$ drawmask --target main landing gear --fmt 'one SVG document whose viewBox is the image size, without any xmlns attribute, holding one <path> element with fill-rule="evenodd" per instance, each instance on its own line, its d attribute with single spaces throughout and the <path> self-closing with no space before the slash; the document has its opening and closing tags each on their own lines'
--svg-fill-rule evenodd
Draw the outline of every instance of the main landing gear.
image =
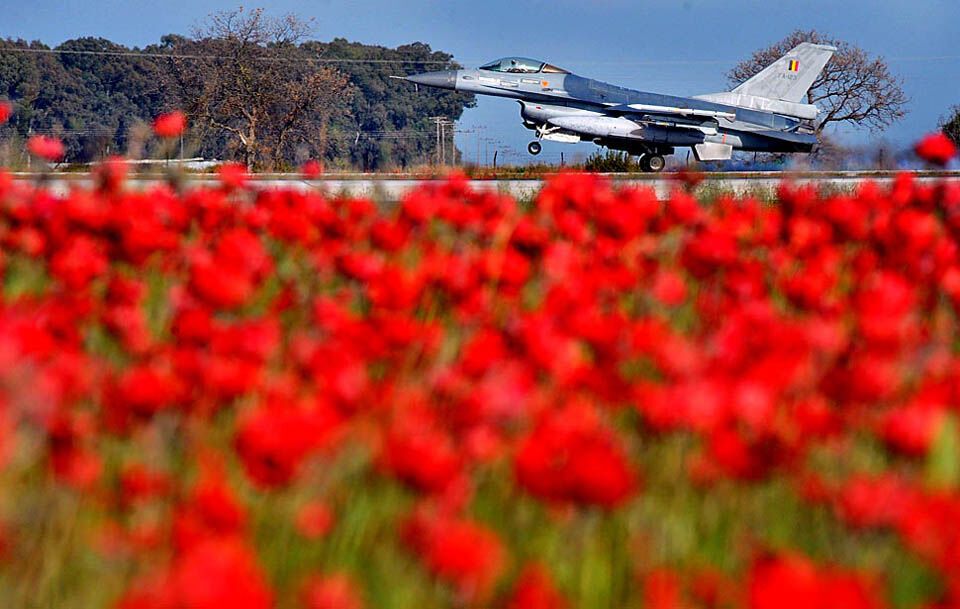
<svg viewBox="0 0 960 609">
<path fill-rule="evenodd" d="M 533 141 L 528 144 L 527 149 L 529 153 L 534 156 L 538 155 L 542 150 L 542 146 L 539 141 Z"/>
<path fill-rule="evenodd" d="M 657 173 L 661 172 L 665 167 L 665 161 L 664 157 L 658 154 L 654 154 L 650 155 L 645 155 L 640 157 L 639 162 L 641 168 L 644 172 Z"/>
</svg>

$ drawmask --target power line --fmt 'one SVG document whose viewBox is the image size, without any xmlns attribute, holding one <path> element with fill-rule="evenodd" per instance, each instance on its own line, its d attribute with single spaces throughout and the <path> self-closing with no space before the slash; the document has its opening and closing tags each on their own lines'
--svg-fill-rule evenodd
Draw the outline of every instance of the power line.
<svg viewBox="0 0 960 609">
<path fill-rule="evenodd" d="M 394 131 L 388 130 L 375 130 L 354 132 L 332 135 L 328 135 L 329 140 L 349 140 L 364 139 L 387 140 L 415 140 L 433 137 L 434 132 L 429 130 L 411 130 Z M 108 136 L 121 135 L 121 128 L 104 127 L 100 128 L 67 128 L 47 127 L 45 128 L 32 128 L 30 133 L 34 135 L 75 136 L 90 136 L 103 135 Z M 464 131 L 456 130 L 455 133 L 461 133 Z M 449 122 L 445 125 L 453 124 Z"/>
<path fill-rule="evenodd" d="M 44 54 L 53 55 L 81 55 L 115 57 L 203 60 L 232 59 L 228 56 L 176 53 L 166 53 L 139 51 L 110 51 L 71 49 L 45 49 L 18 47 L 0 47 L 0 53 Z M 587 66 L 642 66 L 725 65 L 738 62 L 738 59 L 668 59 L 624 60 L 603 60 L 570 58 L 552 60 L 557 63 Z M 448 65 L 456 63 L 471 64 L 478 64 L 486 62 L 473 60 L 459 62 L 455 60 L 403 59 L 347 58 L 303 57 L 295 58 L 273 57 L 263 57 L 256 60 L 268 62 L 293 62 L 343 64 L 385 64 L 402 65 L 411 64 L 434 65 Z M 929 56 L 904 56 L 884 57 L 888 62 L 935 62 L 960 60 L 960 55 L 933 55 Z"/>
<path fill-rule="evenodd" d="M 44 49 L 17 47 L 1 47 L 0 53 L 46 54 L 51 55 L 81 55 L 115 57 L 146 58 L 196 60 L 218 60 L 233 59 L 228 56 L 174 53 L 165 53 L 130 51 L 106 51 L 71 49 Z M 413 64 L 446 65 L 453 64 L 455 60 L 399 59 L 395 60 L 391 59 L 338 58 L 308 57 L 289 58 L 279 57 L 259 57 L 256 61 L 291 63 L 289 62 L 360 64 Z"/>
</svg>

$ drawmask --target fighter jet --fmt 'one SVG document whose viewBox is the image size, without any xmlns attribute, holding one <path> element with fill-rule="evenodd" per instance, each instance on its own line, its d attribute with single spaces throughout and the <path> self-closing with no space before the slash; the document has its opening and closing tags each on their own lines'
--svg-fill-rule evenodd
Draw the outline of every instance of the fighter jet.
<svg viewBox="0 0 960 609">
<path fill-rule="evenodd" d="M 421 85 L 485 95 L 513 98 L 519 102 L 523 125 L 535 132 L 537 138 L 528 145 L 528 152 L 534 156 L 542 151 L 541 141 L 568 143 L 586 141 L 638 156 L 643 170 L 657 173 L 665 167 L 665 157 L 680 147 L 690 147 L 698 161 L 730 160 L 734 150 L 785 153 L 811 153 L 817 143 L 813 125 L 819 108 L 806 102 L 807 93 L 837 48 L 804 42 L 732 91 L 685 97 L 632 90 L 577 75 L 546 62 L 522 57 L 502 58 L 475 69 L 448 70 L 407 76 L 402 79 Z"/>
</svg>

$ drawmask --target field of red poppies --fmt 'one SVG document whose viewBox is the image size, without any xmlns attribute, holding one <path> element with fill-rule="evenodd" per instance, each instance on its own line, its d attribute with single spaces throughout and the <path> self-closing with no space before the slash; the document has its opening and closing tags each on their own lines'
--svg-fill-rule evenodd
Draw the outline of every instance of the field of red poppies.
<svg viewBox="0 0 960 609">
<path fill-rule="evenodd" d="M 258 191 L 247 186 L 243 170 L 228 166 L 217 189 L 125 191 L 121 163 L 107 163 L 95 188 L 60 197 L 0 172 L 0 607 L 171 609 L 497 608 L 502 609 L 855 609 L 960 608 L 960 184 L 920 185 L 905 173 L 890 188 L 867 184 L 854 193 L 825 195 L 784 182 L 774 203 L 732 199 L 698 202 L 690 175 L 665 202 L 646 190 L 618 190 L 592 174 L 559 175 L 529 204 L 471 190 L 462 178 L 423 186 L 394 206 L 293 191 Z"/>
</svg>

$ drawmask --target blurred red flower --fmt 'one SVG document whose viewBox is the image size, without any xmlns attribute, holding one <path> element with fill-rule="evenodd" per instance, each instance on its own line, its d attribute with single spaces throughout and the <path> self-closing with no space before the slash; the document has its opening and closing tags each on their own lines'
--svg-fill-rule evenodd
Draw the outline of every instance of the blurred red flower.
<svg viewBox="0 0 960 609">
<path fill-rule="evenodd" d="M 764 557 L 755 562 L 750 571 L 748 581 L 748 609 L 809 609 L 819 607 L 821 598 L 818 574 L 816 567 L 811 561 L 801 556 L 788 555 L 776 557 Z"/>
<path fill-rule="evenodd" d="M 549 413 L 541 419 L 531 434 L 522 441 L 515 457 L 514 468 L 518 482 L 530 492 L 546 500 L 599 505 L 606 508 L 614 508 L 629 498 L 637 488 L 638 484 L 616 435 L 601 424 L 597 414 L 584 405 L 576 405 Z"/>
<path fill-rule="evenodd" d="M 0 126 L 7 122 L 13 113 L 13 105 L 6 101 L 0 101 Z"/>
<path fill-rule="evenodd" d="M 8 554 L 33 541 L 31 506 L 70 495 L 71 530 L 63 558 L 84 555 L 85 540 L 99 540 L 104 577 L 73 578 L 73 570 L 41 579 L 87 596 L 90 587 L 110 589 L 143 572 L 117 605 L 123 609 L 273 606 L 273 594 L 258 560 L 276 580 L 281 605 L 297 604 L 301 558 L 315 566 L 350 565 L 357 579 L 333 573 L 308 579 L 298 600 L 309 609 L 356 609 L 364 603 L 360 581 L 378 603 L 395 589 L 409 599 L 468 607 L 555 609 L 566 605 L 563 592 L 610 595 L 606 605 L 766 609 L 886 609 L 885 594 L 913 586 L 915 568 L 900 572 L 905 559 L 923 570 L 922 601 L 953 608 L 960 595 L 960 519 L 953 432 L 960 393 L 957 316 L 960 311 L 960 184 L 948 179 L 933 185 L 902 173 L 889 187 L 869 183 L 850 193 L 824 195 L 808 185 L 780 187 L 776 206 L 723 195 L 707 206 L 679 187 L 666 205 L 650 189 L 624 190 L 594 175 L 563 175 L 526 206 L 496 192 L 473 192 L 462 177 L 417 188 L 395 207 L 308 190 L 241 190 L 247 173 L 241 167 L 219 187 L 122 189 L 118 167 L 104 166 L 97 188 L 77 188 L 64 195 L 0 174 L 0 467 L 9 499 Z M 656 547 L 673 528 L 700 531 L 700 519 L 737 520 L 746 504 L 757 531 L 743 530 L 705 554 L 680 545 L 658 559 Z M 803 526 L 778 529 L 775 553 L 758 556 L 746 571 L 710 563 L 713 554 L 741 559 L 786 502 L 799 523 L 826 521 L 829 540 Z M 631 500 L 645 483 L 639 464 L 652 470 L 650 500 Z M 876 565 L 876 575 L 821 560 L 842 558 L 847 565 Z M 395 557 L 398 536 L 411 555 Z M 0 555 L 0 580 L 11 575 Z"/>
<path fill-rule="evenodd" d="M 914 150 L 918 156 L 929 163 L 942 166 L 946 166 L 957 153 L 956 145 L 942 132 L 926 135 L 915 147 Z"/>
<path fill-rule="evenodd" d="M 170 585 L 179 601 L 178 607 L 230 607 L 234 609 L 270 609 L 273 605 L 273 594 L 256 560 L 256 553 L 250 548 L 235 539 L 219 539 L 206 541 L 192 548 L 177 560 L 170 578 Z"/>
<path fill-rule="evenodd" d="M 310 577 L 304 585 L 301 596 L 304 609 L 361 609 L 365 606 L 360 591 L 354 580 L 344 573 L 334 573 L 321 576 Z"/>
<path fill-rule="evenodd" d="M 56 254 L 52 257 L 50 265 L 52 274 L 62 282 L 65 287 L 72 290 L 79 290 L 85 288 L 94 279 L 106 273 L 109 263 L 103 244 L 98 241 L 80 234 L 69 239 Z"/>
<path fill-rule="evenodd" d="M 873 578 L 865 574 L 834 567 L 818 567 L 806 557 L 798 555 L 782 555 L 761 558 L 752 565 L 749 577 L 748 592 L 748 609 L 883 609 L 887 606 L 881 594 L 882 589 Z"/>
<path fill-rule="evenodd" d="M 94 173 L 98 189 L 106 193 L 114 193 L 118 191 L 122 185 L 126 177 L 128 169 L 127 163 L 124 158 L 117 156 L 111 156 L 95 168 Z"/>
<path fill-rule="evenodd" d="M 27 143 L 27 149 L 33 155 L 44 160 L 51 162 L 59 162 L 65 157 L 65 148 L 62 142 L 56 138 L 40 135 L 35 135 L 30 138 Z"/>
<path fill-rule="evenodd" d="M 539 564 L 529 564 L 523 568 L 520 575 L 514 585 L 504 609 L 565 609 L 568 605 L 567 601 L 557 589 L 549 573 L 545 567 Z"/>
<path fill-rule="evenodd" d="M 324 166 L 319 160 L 312 159 L 305 162 L 301 168 L 301 172 L 304 178 L 308 180 L 313 180 L 319 177 L 324 171 Z"/>
<path fill-rule="evenodd" d="M 405 526 L 405 538 L 418 553 L 429 569 L 440 579 L 453 585 L 461 597 L 470 604 L 487 599 L 505 566 L 506 553 L 499 537 L 490 529 L 473 521 L 453 518 L 438 514 L 416 513 Z"/>
<path fill-rule="evenodd" d="M 687 290 L 682 275 L 674 271 L 663 269 L 656 274 L 652 288 L 652 294 L 657 300 L 666 305 L 671 306 L 677 306 L 683 303 L 686 298 Z"/>
<path fill-rule="evenodd" d="M 237 426 L 235 446 L 250 480 L 264 489 L 281 487 L 289 483 L 294 477 L 305 459 L 330 441 L 340 422 L 340 417 L 332 408 L 319 401 L 311 405 L 291 404 L 280 402 L 260 406 L 244 415 Z"/>
<path fill-rule="evenodd" d="M 153 130 L 156 135 L 161 138 L 174 138 L 179 136 L 185 131 L 187 124 L 187 120 L 186 115 L 181 111 L 178 110 L 162 114 L 156 117 L 153 123 Z"/>
<path fill-rule="evenodd" d="M 669 569 L 661 568 L 646 574 L 643 581 L 643 596 L 644 600 L 643 607 L 647 609 L 682 609 L 681 582 L 677 573 Z"/>
<path fill-rule="evenodd" d="M 271 609 L 274 605 L 274 594 L 257 562 L 254 551 L 236 538 L 207 539 L 177 556 L 169 569 L 135 583 L 117 603 L 118 609 L 191 609 L 229 607 L 236 609 Z"/>
<path fill-rule="evenodd" d="M 460 471 L 460 458 L 457 448 L 449 436 L 422 418 L 411 416 L 398 424 L 388 433 L 384 443 L 383 464 L 388 471 L 413 487 L 426 492 L 440 492 L 446 489 Z"/>
<path fill-rule="evenodd" d="M 675 174 L 674 178 L 688 191 L 693 191 L 706 177 L 702 172 L 685 167 Z"/>
<path fill-rule="evenodd" d="M 218 168 L 218 175 L 221 183 L 226 190 L 230 191 L 239 189 L 244 187 L 249 178 L 246 166 L 239 163 L 225 163 Z"/>
<path fill-rule="evenodd" d="M 329 506 L 325 503 L 320 501 L 312 501 L 302 506 L 297 513 L 295 524 L 298 532 L 305 538 L 309 540 L 316 540 L 322 538 L 330 531 L 334 524 L 335 517 L 333 512 Z"/>
</svg>

